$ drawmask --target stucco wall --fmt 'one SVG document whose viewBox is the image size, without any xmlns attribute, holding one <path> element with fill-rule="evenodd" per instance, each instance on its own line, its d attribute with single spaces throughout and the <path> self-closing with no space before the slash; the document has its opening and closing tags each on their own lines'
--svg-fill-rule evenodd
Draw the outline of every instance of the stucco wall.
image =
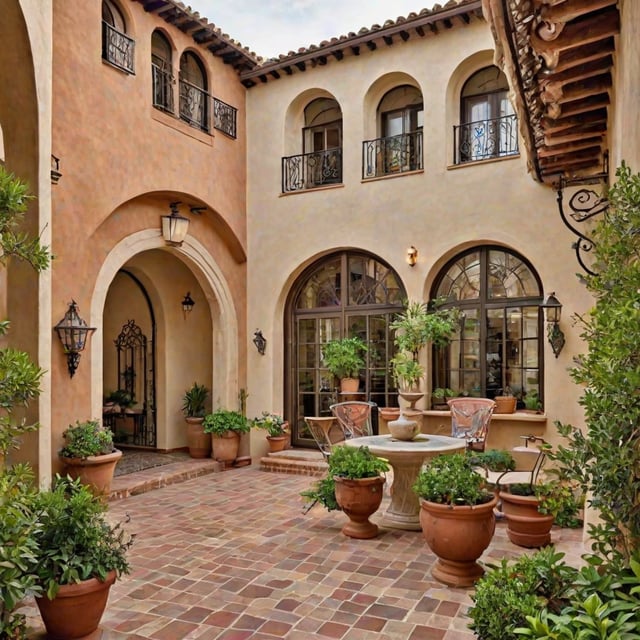
<svg viewBox="0 0 640 640">
<path fill-rule="evenodd" d="M 531 261 L 541 278 L 545 292 L 555 291 L 564 305 L 562 324 L 568 342 L 557 361 L 545 339 L 545 402 L 549 438 L 554 418 L 579 423 L 578 391 L 566 372 L 572 357 L 580 348 L 578 333 L 571 325 L 570 316 L 591 306 L 589 297 L 574 274 L 579 270 L 571 246 L 574 239 L 558 217 L 554 192 L 527 176 L 525 157 L 450 167 L 459 88 L 466 77 L 481 64 L 490 64 L 492 41 L 485 23 L 474 23 L 469 26 L 350 57 L 250 89 L 248 96 L 248 228 L 248 328 L 260 327 L 270 343 L 265 357 L 249 352 L 249 413 L 257 414 L 264 409 L 282 409 L 283 386 L 283 306 L 292 283 L 304 267 L 326 252 L 345 247 L 365 249 L 387 261 L 401 275 L 409 297 L 427 299 L 434 277 L 445 260 L 469 245 L 497 243 L 518 251 Z M 373 136 L 366 98 L 385 75 L 413 78 L 424 94 L 424 173 L 361 182 L 361 142 Z M 302 152 L 300 131 L 287 130 L 287 113 L 320 91 L 336 98 L 343 112 L 343 186 L 281 195 L 281 156 Z M 418 264 L 412 269 L 405 262 L 405 248 L 414 244 L 419 252 Z M 527 423 L 505 427 L 517 434 L 528 432 Z"/>
</svg>

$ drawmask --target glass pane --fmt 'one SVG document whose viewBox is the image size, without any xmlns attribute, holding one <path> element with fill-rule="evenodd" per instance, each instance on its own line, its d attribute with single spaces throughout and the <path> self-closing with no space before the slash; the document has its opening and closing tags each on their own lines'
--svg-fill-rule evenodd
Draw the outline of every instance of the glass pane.
<svg viewBox="0 0 640 640">
<path fill-rule="evenodd" d="M 298 376 L 298 387 L 300 391 L 314 391 L 314 371 L 299 371 Z"/>
<path fill-rule="evenodd" d="M 329 318 L 321 318 L 317 319 L 319 330 L 319 343 L 324 344 L 332 340 L 339 339 L 341 338 L 341 325 L 340 318 L 336 317 Z"/>
<path fill-rule="evenodd" d="M 401 304 L 400 299 L 402 288 L 394 272 L 388 267 L 372 258 L 361 256 L 354 256 L 349 258 L 348 264 L 349 280 L 349 305 L 386 304 Z"/>
<path fill-rule="evenodd" d="M 464 256 L 457 261 L 449 268 L 442 281 L 436 293 L 437 297 L 443 297 L 450 302 L 475 299 L 480 297 L 481 282 L 480 277 L 480 256 L 479 252 L 473 252 Z"/>
<path fill-rule="evenodd" d="M 528 367 L 539 367 L 538 356 L 538 342 L 533 340 L 527 340 L 523 342 L 524 348 L 524 365 Z"/>
<path fill-rule="evenodd" d="M 320 307 L 338 306 L 341 304 L 340 277 L 340 258 L 335 258 L 329 262 L 325 263 L 316 271 L 310 275 L 305 285 L 301 291 L 296 302 L 296 308 L 301 309 L 310 309 Z"/>
<path fill-rule="evenodd" d="M 541 295 L 536 279 L 530 270 L 519 258 L 503 251 L 491 250 L 489 254 L 488 272 L 488 298 L 504 298 L 533 297 Z"/>
<path fill-rule="evenodd" d="M 311 345 L 299 344 L 298 351 L 298 363 L 300 368 L 314 368 L 316 365 L 316 349 L 315 345 Z"/>
<path fill-rule="evenodd" d="M 523 338 L 538 338 L 539 316 L 539 307 L 523 307 Z"/>
</svg>

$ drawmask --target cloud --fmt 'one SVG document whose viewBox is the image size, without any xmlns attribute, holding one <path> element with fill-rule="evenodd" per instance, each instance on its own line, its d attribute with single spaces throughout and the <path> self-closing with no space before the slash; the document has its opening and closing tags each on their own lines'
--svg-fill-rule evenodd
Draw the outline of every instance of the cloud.
<svg viewBox="0 0 640 640">
<path fill-rule="evenodd" d="M 356 33 L 363 27 L 369 28 L 374 24 L 383 25 L 386 20 L 395 20 L 412 12 L 418 13 L 425 6 L 429 8 L 434 4 L 434 0 L 418 0 L 417 4 L 412 0 L 367 0 L 301 0 L 239 0 L 235 2 L 221 2 L 217 0 L 189 0 L 191 8 L 207 18 L 231 37 L 258 54 L 267 58 L 291 51 L 352 32 Z"/>
</svg>

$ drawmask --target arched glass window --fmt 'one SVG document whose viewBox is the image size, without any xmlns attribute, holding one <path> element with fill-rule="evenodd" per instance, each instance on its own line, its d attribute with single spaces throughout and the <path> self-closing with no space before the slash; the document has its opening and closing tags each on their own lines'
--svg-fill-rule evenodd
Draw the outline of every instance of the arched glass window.
<svg viewBox="0 0 640 640">
<path fill-rule="evenodd" d="M 173 113 L 173 84 L 172 61 L 172 49 L 168 40 L 161 32 L 156 30 L 152 35 L 152 50 L 151 61 L 152 65 L 153 101 L 153 106 L 159 109 Z"/>
<path fill-rule="evenodd" d="M 199 58 L 191 52 L 184 52 L 180 60 L 180 77 L 179 82 L 180 104 L 180 117 L 193 126 L 205 131 L 209 131 L 208 118 L 208 105 L 207 78 L 204 66 Z"/>
<path fill-rule="evenodd" d="M 434 350 L 433 367 L 433 387 L 450 388 L 458 393 L 491 398 L 509 391 L 518 398 L 521 408 L 523 396 L 535 392 L 542 399 L 543 354 L 541 301 L 542 289 L 538 276 L 524 258 L 503 248 L 487 246 L 470 250 L 450 261 L 438 277 L 432 296 L 446 299 L 446 306 L 458 307 L 461 312 L 460 330 L 448 347 Z"/>
<path fill-rule="evenodd" d="M 496 66 L 490 66 L 476 72 L 465 82 L 461 94 L 461 124 L 456 129 L 456 162 L 465 162 L 518 154 L 517 120 L 507 94 L 509 89 L 506 77 Z"/>
<path fill-rule="evenodd" d="M 395 313 L 402 309 L 402 301 L 406 296 L 398 275 L 386 264 L 372 256 L 356 252 L 342 252 L 324 258 L 312 266 L 299 278 L 290 295 L 286 316 L 287 349 L 286 413 L 292 427 L 293 443 L 313 445 L 312 437 L 306 430 L 304 416 L 330 416 L 330 405 L 341 400 L 337 383 L 324 365 L 322 358 L 322 345 L 336 338 L 358 336 L 368 344 L 367 362 L 360 374 L 360 385 L 356 399 L 373 401 L 380 406 L 397 406 L 397 393 L 390 373 L 389 362 L 393 356 L 393 339 L 389 325 Z"/>
<path fill-rule="evenodd" d="M 129 73 L 134 73 L 134 47 L 135 43 L 133 39 L 126 35 L 126 25 L 123 14 L 118 6 L 111 0 L 102 0 L 102 56 L 104 60 L 117 67 Z"/>
</svg>

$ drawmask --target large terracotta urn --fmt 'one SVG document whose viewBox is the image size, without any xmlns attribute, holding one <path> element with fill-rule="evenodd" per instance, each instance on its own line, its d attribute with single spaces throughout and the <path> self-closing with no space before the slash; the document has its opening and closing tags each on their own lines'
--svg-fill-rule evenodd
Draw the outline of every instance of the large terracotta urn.
<svg viewBox="0 0 640 640">
<path fill-rule="evenodd" d="M 94 578 L 75 584 L 61 585 L 54 600 L 49 600 L 46 596 L 35 598 L 47 632 L 47 638 L 51 640 L 74 640 L 87 637 L 95 631 L 98 627 L 107 603 L 110 588 L 116 578 L 115 570 L 108 573 L 104 582 Z"/>
<path fill-rule="evenodd" d="M 227 463 L 231 463 L 237 459 L 240 441 L 240 434 L 234 431 L 229 430 L 222 435 L 212 435 L 212 450 L 211 457 L 221 462 Z"/>
<path fill-rule="evenodd" d="M 109 494 L 112 481 L 116 465 L 122 456 L 122 451 L 115 449 L 112 453 L 95 456 L 89 456 L 86 458 L 73 458 L 61 457 L 64 467 L 64 473 L 74 479 L 80 478 L 81 483 L 89 486 L 94 494 L 100 496 L 105 496 Z"/>
<path fill-rule="evenodd" d="M 187 424 L 187 440 L 190 456 L 193 458 L 209 458 L 211 451 L 211 434 L 204 432 L 202 417 L 186 417 L 185 420 Z"/>
<path fill-rule="evenodd" d="M 538 510 L 539 500 L 534 496 L 525 496 L 513 494 L 502 490 L 499 495 L 502 503 L 502 510 L 507 522 L 507 535 L 512 543 L 527 548 L 537 548 L 551 544 L 551 530 L 554 520 L 554 515 L 542 515 Z"/>
<path fill-rule="evenodd" d="M 495 520 L 494 509 L 499 499 L 495 495 L 490 502 L 472 506 L 453 506 L 421 500 L 420 521 L 424 537 L 429 547 L 438 557 L 431 574 L 435 579 L 452 587 L 471 587 L 485 572 L 477 561 L 489 545 L 495 530 Z"/>
<path fill-rule="evenodd" d="M 342 528 L 342 533 L 347 536 L 358 539 L 369 539 L 378 536 L 378 526 L 369 521 L 369 517 L 375 513 L 380 506 L 382 500 L 385 478 L 380 476 L 365 478 L 349 479 L 334 475 L 336 501 L 344 513 L 348 516 L 349 520 Z"/>
</svg>

